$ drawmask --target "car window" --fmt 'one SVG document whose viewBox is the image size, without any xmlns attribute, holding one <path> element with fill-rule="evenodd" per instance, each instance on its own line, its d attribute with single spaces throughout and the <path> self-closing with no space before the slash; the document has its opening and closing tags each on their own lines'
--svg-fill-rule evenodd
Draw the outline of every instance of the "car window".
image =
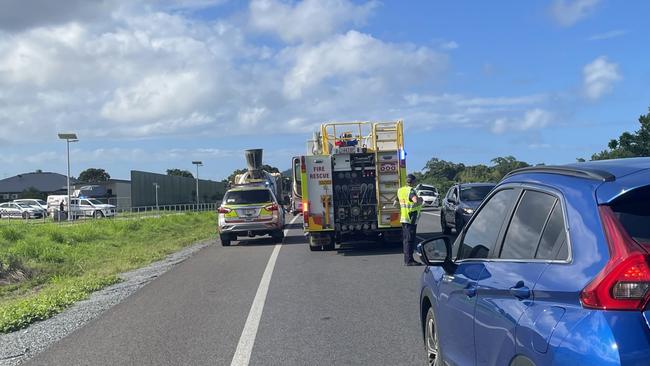
<svg viewBox="0 0 650 366">
<path fill-rule="evenodd" d="M 81 200 L 80 203 L 81 205 L 85 206 L 89 206 L 90 204 L 89 202 L 85 200 Z"/>
<path fill-rule="evenodd" d="M 18 204 L 14 204 L 22 208 L 30 208 L 32 207 L 28 204 L 24 203 L 16 203 Z"/>
<path fill-rule="evenodd" d="M 237 205 L 244 204 L 250 204 L 267 203 L 273 201 L 270 190 L 247 190 L 242 191 L 233 191 L 227 192 L 224 198 L 224 204 L 233 204 Z"/>
<path fill-rule="evenodd" d="M 461 201 L 482 201 L 489 193 L 493 188 L 493 186 L 462 186 L 460 194 Z"/>
<path fill-rule="evenodd" d="M 94 205 L 100 205 L 104 204 L 100 201 L 95 199 L 90 199 L 92 200 L 87 200 Z"/>
<path fill-rule="evenodd" d="M 451 198 L 452 194 L 454 188 L 453 187 L 449 189 L 446 195 L 447 200 L 448 199 Z"/>
<path fill-rule="evenodd" d="M 566 242 L 566 232 L 561 203 L 557 202 L 546 225 L 539 245 L 535 257 L 537 259 L 551 259 L 564 260 L 568 259 L 568 252 Z"/>
<path fill-rule="evenodd" d="M 535 254 L 541 237 L 542 231 L 557 200 L 554 196 L 536 191 L 525 191 L 515 212 L 506 233 L 501 251 L 500 258 L 509 259 L 531 259 L 535 258 Z"/>
<path fill-rule="evenodd" d="M 517 191 L 513 189 L 504 189 L 494 194 L 478 213 L 467 229 L 464 237 L 458 251 L 458 259 L 473 258 L 487 258 L 494 249 L 505 217 L 510 211 L 514 203 L 517 196 Z"/>
<path fill-rule="evenodd" d="M 630 236 L 640 243 L 646 244 L 650 244 L 650 186 L 646 186 L 629 192 L 614 202 L 611 207 L 618 219 Z"/>
</svg>

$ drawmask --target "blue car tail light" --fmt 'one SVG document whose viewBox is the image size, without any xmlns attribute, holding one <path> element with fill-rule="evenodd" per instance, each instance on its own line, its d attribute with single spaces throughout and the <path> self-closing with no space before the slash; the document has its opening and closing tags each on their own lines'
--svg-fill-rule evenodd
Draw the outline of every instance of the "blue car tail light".
<svg viewBox="0 0 650 366">
<path fill-rule="evenodd" d="M 650 257 L 646 249 L 632 239 L 617 218 L 613 210 L 607 206 L 600 206 L 599 210 L 610 253 L 610 259 L 603 269 L 582 291 L 580 296 L 583 307 L 604 310 L 644 310 L 650 299 L 650 267 L 649 263 Z"/>
</svg>

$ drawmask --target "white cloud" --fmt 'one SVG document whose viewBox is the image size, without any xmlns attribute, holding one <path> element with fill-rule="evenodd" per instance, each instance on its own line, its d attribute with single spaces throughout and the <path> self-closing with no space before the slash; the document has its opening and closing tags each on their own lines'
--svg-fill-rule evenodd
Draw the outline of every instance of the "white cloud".
<svg viewBox="0 0 650 366">
<path fill-rule="evenodd" d="M 303 46 L 288 50 L 284 56 L 294 60 L 292 68 L 285 77 L 284 84 L 284 95 L 291 99 L 296 99 L 302 97 L 304 93 L 313 87 L 333 79 L 352 78 L 363 87 L 371 87 L 385 90 L 389 85 L 396 86 L 412 85 L 420 81 L 429 80 L 439 74 L 446 68 L 447 57 L 428 48 L 409 45 L 385 43 L 369 35 L 354 31 L 350 31 L 345 34 L 334 37 L 314 46 Z"/>
<path fill-rule="evenodd" d="M 585 95 L 589 99 L 595 100 L 611 92 L 615 83 L 622 79 L 619 69 L 617 64 L 608 61 L 605 56 L 600 56 L 590 63 L 584 66 L 583 71 L 583 88 Z"/>
<path fill-rule="evenodd" d="M 596 34 L 589 37 L 588 40 L 592 41 L 607 40 L 620 37 L 625 35 L 629 32 L 626 30 L 622 30 L 618 29 L 620 30 L 614 30 L 603 33 Z"/>
<path fill-rule="evenodd" d="M 523 116 L 507 118 L 499 118 L 494 121 L 491 127 L 491 132 L 498 134 L 502 134 L 507 132 L 539 130 L 549 126 L 553 120 L 553 114 L 546 110 L 539 108 L 534 108 L 525 112 Z"/>
<path fill-rule="evenodd" d="M 459 48 L 459 46 L 457 42 L 453 41 L 448 41 L 450 42 L 445 42 L 441 44 L 441 48 L 447 50 L 451 50 Z"/>
<path fill-rule="evenodd" d="M 250 4 L 250 25 L 255 29 L 262 32 L 270 32 L 276 34 L 286 42 L 309 41 L 317 41 L 328 37 L 342 28 L 349 25 L 362 26 L 378 4 L 372 1 L 357 5 L 347 0 L 305 0 L 293 4 L 278 0 L 253 0 Z"/>
<path fill-rule="evenodd" d="M 551 13 L 557 23 L 563 26 L 568 27 L 573 25 L 592 14 L 595 10 L 600 1 L 601 0 L 555 0 L 551 7 Z"/>
</svg>

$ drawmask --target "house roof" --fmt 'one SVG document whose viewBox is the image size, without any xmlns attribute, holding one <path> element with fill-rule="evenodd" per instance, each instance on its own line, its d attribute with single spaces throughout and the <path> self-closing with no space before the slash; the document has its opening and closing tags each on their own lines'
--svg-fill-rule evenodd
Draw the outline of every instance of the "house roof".
<svg viewBox="0 0 650 366">
<path fill-rule="evenodd" d="M 42 192 L 54 192 L 67 189 L 67 177 L 61 174 L 49 172 L 34 173 L 28 173 L 20 174 L 16 176 L 0 180 L 0 193 L 19 193 L 32 187 Z M 71 184 L 75 182 L 75 180 L 71 178 Z"/>
</svg>

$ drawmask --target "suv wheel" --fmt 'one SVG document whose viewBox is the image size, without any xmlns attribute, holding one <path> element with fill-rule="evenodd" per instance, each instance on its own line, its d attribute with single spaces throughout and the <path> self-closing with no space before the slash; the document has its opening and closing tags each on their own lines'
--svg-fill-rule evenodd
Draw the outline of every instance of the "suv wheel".
<svg viewBox="0 0 650 366">
<path fill-rule="evenodd" d="M 427 315 L 424 326 L 425 330 L 425 348 L 427 355 L 427 365 L 434 366 L 438 366 L 442 365 L 442 362 L 440 354 L 440 349 L 439 340 L 435 318 L 432 306 L 428 310 Z"/>
<path fill-rule="evenodd" d="M 441 230 L 443 234 L 448 235 L 451 233 L 451 230 L 447 224 L 445 217 L 444 211 L 442 209 L 440 212 L 440 220 Z"/>
<path fill-rule="evenodd" d="M 25 212 L 22 213 L 22 218 L 26 220 L 27 219 L 29 218 L 29 213 Z"/>
<path fill-rule="evenodd" d="M 93 216 L 97 219 L 104 217 L 104 214 L 100 211 L 95 211 Z"/>
<path fill-rule="evenodd" d="M 220 234 L 220 239 L 222 246 L 230 246 L 231 242 L 231 238 L 230 235 L 226 234 Z"/>
<path fill-rule="evenodd" d="M 454 226 L 455 229 L 457 234 L 461 234 L 459 233 L 463 230 L 465 223 L 465 222 L 464 218 L 460 215 L 457 214 L 455 217 L 455 221 Z"/>
</svg>

